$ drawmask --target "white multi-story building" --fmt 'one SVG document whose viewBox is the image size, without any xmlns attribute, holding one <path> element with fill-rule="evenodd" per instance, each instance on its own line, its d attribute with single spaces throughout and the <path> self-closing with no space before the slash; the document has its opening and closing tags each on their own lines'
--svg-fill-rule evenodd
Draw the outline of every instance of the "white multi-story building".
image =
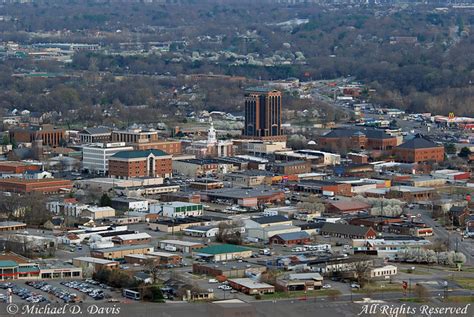
<svg viewBox="0 0 474 317">
<path fill-rule="evenodd" d="M 155 213 L 160 214 L 165 217 L 174 218 L 181 218 L 202 216 L 203 212 L 203 208 L 202 204 L 196 204 L 176 201 L 172 202 L 160 204 L 149 204 L 150 213 Z"/>
<path fill-rule="evenodd" d="M 97 143 L 89 145 L 83 147 L 83 168 L 88 170 L 89 172 L 94 173 L 101 175 L 106 175 L 108 171 L 108 162 L 110 157 L 115 154 L 122 151 L 129 151 L 133 150 L 133 146 L 126 146 L 124 142 L 119 142 L 115 143 Z"/>
</svg>

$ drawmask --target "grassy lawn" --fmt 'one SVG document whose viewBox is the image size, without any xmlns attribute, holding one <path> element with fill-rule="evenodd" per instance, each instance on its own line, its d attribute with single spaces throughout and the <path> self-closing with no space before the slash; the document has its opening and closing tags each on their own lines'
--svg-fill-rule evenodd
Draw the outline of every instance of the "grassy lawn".
<svg viewBox="0 0 474 317">
<path fill-rule="evenodd" d="M 446 299 L 446 302 L 459 303 L 470 303 L 474 302 L 474 296 L 450 296 Z"/>
<path fill-rule="evenodd" d="M 398 292 L 403 290 L 401 284 L 397 283 L 371 283 L 366 285 L 361 289 L 357 290 L 353 290 L 354 293 L 381 292 Z"/>
<path fill-rule="evenodd" d="M 427 300 L 418 298 L 400 298 L 399 301 L 402 302 L 419 303 L 423 303 L 428 302 Z"/>
<path fill-rule="evenodd" d="M 305 294 L 305 291 L 283 292 L 276 292 L 272 294 L 263 294 L 262 296 L 262 300 L 269 299 L 295 298 L 304 297 L 308 297 L 329 296 L 335 296 L 340 295 L 340 291 L 338 290 L 325 289 L 321 290 L 309 291 Z"/>
<path fill-rule="evenodd" d="M 455 268 L 452 268 L 446 269 L 446 271 L 451 272 L 461 272 L 474 273 L 474 267 L 463 267 L 462 266 L 461 271 L 459 271 Z"/>
<path fill-rule="evenodd" d="M 474 290 L 474 279 L 472 278 L 466 278 L 456 277 L 452 280 L 456 283 L 461 287 L 465 289 L 472 290 Z"/>
<path fill-rule="evenodd" d="M 422 270 L 416 270 L 416 269 L 412 271 L 408 269 L 401 269 L 400 271 L 404 273 L 416 275 L 430 275 L 433 274 Z"/>
</svg>

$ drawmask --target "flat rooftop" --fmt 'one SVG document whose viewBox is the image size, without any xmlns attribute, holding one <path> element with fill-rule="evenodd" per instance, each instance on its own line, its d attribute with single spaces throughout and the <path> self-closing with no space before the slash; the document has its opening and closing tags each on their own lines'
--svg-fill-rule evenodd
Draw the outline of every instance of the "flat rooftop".
<svg viewBox="0 0 474 317">
<path fill-rule="evenodd" d="M 92 257 L 76 257 L 78 258 L 73 258 L 73 260 L 83 261 L 84 262 L 89 262 L 99 264 L 107 264 L 118 263 L 115 261 L 109 260 Z"/>
<path fill-rule="evenodd" d="M 196 263 L 196 265 L 209 268 L 223 270 L 223 271 L 227 270 L 238 269 L 259 268 L 263 267 L 263 265 L 257 264 L 256 263 L 233 261 L 227 261 L 229 262 L 209 263 Z"/>
<path fill-rule="evenodd" d="M 274 288 L 274 286 L 266 283 L 257 282 L 249 278 L 238 278 L 234 279 L 229 279 L 229 281 L 240 285 L 249 289 L 256 289 L 263 288 L 265 289 L 270 288 Z"/>
<path fill-rule="evenodd" d="M 203 245 L 200 243 L 188 241 L 178 240 L 162 240 L 158 242 L 161 244 L 163 243 L 168 244 L 170 244 L 184 246 L 194 246 Z"/>
</svg>

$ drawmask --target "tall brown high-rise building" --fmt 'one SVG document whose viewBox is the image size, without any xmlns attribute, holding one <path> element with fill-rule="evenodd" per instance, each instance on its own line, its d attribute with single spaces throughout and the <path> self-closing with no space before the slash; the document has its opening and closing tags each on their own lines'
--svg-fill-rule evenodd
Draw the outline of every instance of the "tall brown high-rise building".
<svg viewBox="0 0 474 317">
<path fill-rule="evenodd" d="M 245 95 L 245 126 L 243 132 L 243 137 L 274 141 L 285 141 L 287 136 L 283 135 L 281 124 L 282 110 L 282 94 L 280 91 L 261 87 L 247 89 Z"/>
</svg>

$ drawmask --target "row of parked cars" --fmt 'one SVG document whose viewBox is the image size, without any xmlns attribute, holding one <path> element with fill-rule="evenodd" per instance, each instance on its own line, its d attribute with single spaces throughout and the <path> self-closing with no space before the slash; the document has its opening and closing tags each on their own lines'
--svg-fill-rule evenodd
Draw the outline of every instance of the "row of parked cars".
<svg viewBox="0 0 474 317">
<path fill-rule="evenodd" d="M 27 301 L 28 302 L 33 303 L 48 302 L 47 298 L 40 294 L 33 292 L 26 288 L 20 287 L 12 283 L 1 283 L 0 288 L 5 289 L 10 289 L 14 295 L 16 295 L 22 299 Z M 7 296 L 3 294 L 0 298 L 0 300 L 5 301 L 7 300 Z"/>
<path fill-rule="evenodd" d="M 59 299 L 64 301 L 64 303 L 69 303 L 82 302 L 82 301 L 78 295 L 74 293 L 72 293 L 66 290 L 54 286 L 43 281 L 27 281 L 26 284 L 37 289 L 41 290 L 54 296 L 58 298 Z"/>
<path fill-rule="evenodd" d="M 73 281 L 68 281 L 66 282 L 61 282 L 61 284 L 79 291 L 90 296 L 91 297 L 96 300 L 100 300 L 105 298 L 105 294 L 103 290 L 104 289 L 95 288 L 91 287 L 91 284 L 87 282 Z"/>
</svg>

